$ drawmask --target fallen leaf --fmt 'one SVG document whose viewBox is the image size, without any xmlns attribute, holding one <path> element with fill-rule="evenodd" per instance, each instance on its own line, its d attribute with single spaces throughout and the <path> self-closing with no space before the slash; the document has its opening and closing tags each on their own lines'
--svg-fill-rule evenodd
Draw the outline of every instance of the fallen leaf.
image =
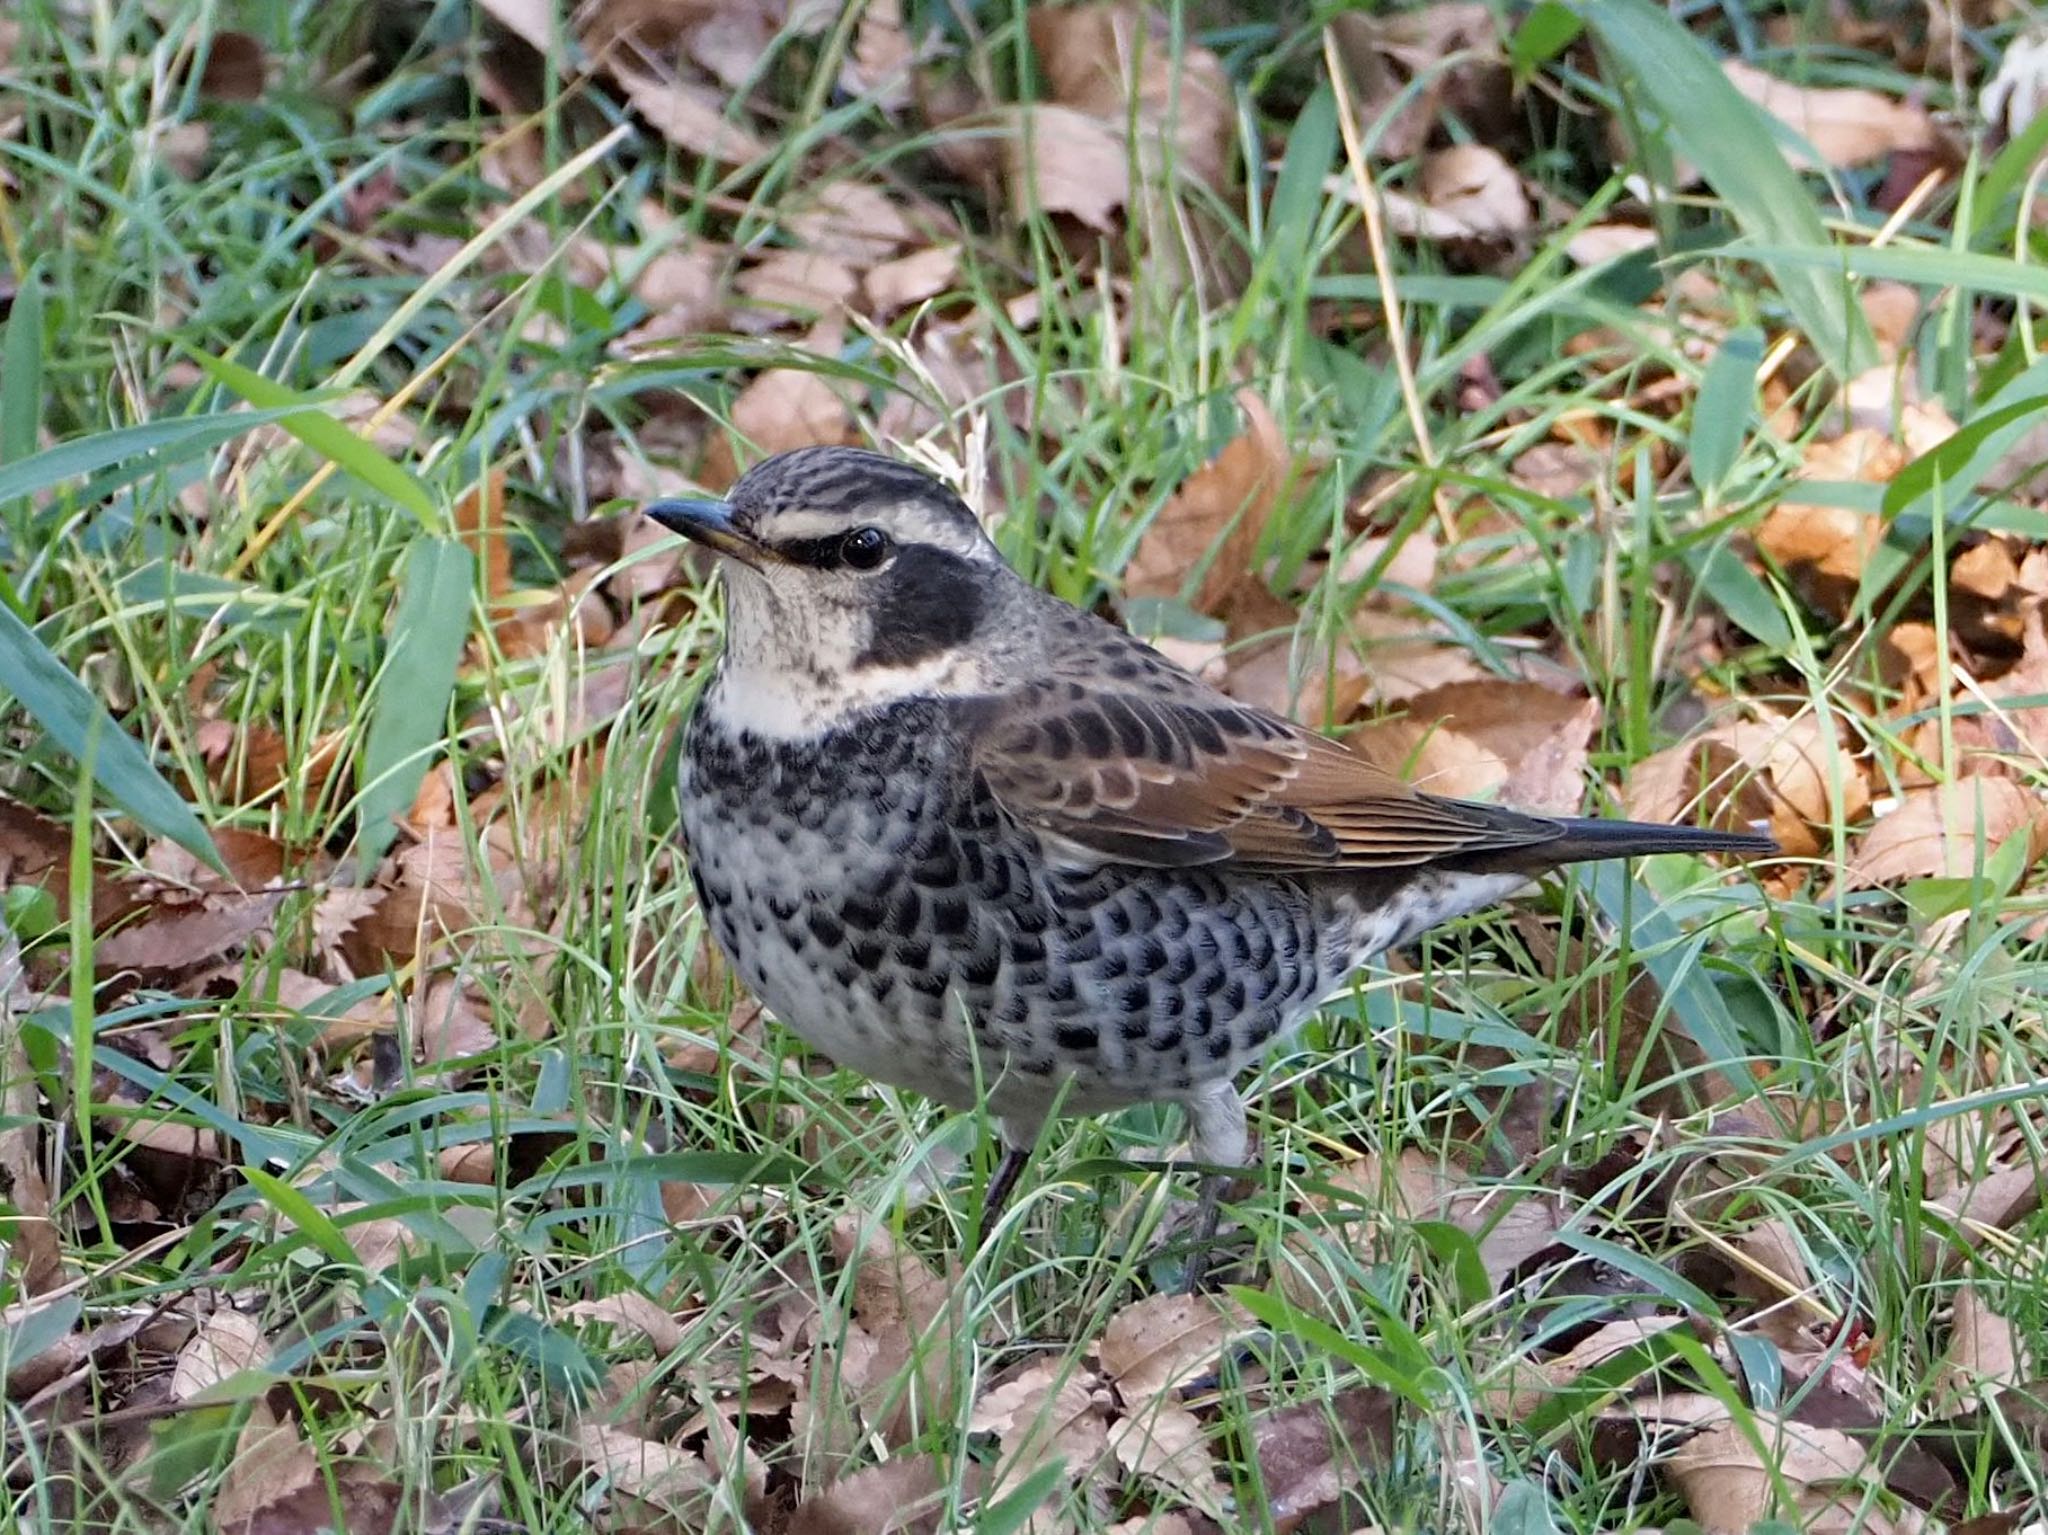
<svg viewBox="0 0 2048 1535">
<path fill-rule="evenodd" d="M 744 388 L 731 407 L 732 427 L 764 456 L 801 447 L 823 444 L 844 445 L 855 440 L 848 407 L 819 374 L 799 368 L 777 368 L 762 373 Z"/>
<path fill-rule="evenodd" d="M 809 248 L 832 257 L 859 271 L 886 261 L 919 236 L 897 202 L 879 187 L 863 181 L 839 180 L 823 184 L 802 203 L 778 212 L 785 228 Z"/>
<path fill-rule="evenodd" d="M 1195 1414 L 1178 1404 L 1156 1398 L 1143 1409 L 1121 1419 L 1109 1433 L 1109 1444 L 1118 1462 L 1129 1471 L 1158 1484 L 1178 1502 L 1195 1509 L 1226 1527 L 1232 1522 L 1228 1496 L 1220 1483 L 1205 1429 Z"/>
<path fill-rule="evenodd" d="M 763 143 L 725 117 L 723 99 L 707 88 L 675 78 L 665 79 L 641 69 L 613 62 L 613 74 L 637 111 L 671 143 L 690 153 L 739 166 L 767 158 L 769 151 Z"/>
<path fill-rule="evenodd" d="M 1087 1480 L 1107 1449 L 1109 1432 L 1099 1382 L 1087 1371 L 1075 1367 L 1070 1360 L 1051 1358 L 1033 1362 L 1014 1378 L 985 1392 L 972 1406 L 968 1420 L 971 1432 L 994 1434 L 1004 1450 L 1000 1485 L 1012 1485 L 1056 1458 L 1064 1460 L 1067 1476 L 1076 1481 Z"/>
<path fill-rule="evenodd" d="M 738 275 L 734 286 L 766 314 L 748 329 L 769 330 L 788 323 L 792 318 L 808 322 L 843 311 L 859 289 L 861 281 L 850 266 L 833 254 L 805 250 L 783 250 L 770 253 Z"/>
<path fill-rule="evenodd" d="M 1158 1295 L 1142 1299 L 1120 1310 L 1107 1324 L 1097 1350 L 1101 1364 L 1131 1412 L 1142 1412 L 1144 1404 L 1169 1392 L 1211 1367 L 1226 1344 L 1234 1326 L 1234 1313 L 1209 1296 Z"/>
<path fill-rule="evenodd" d="M 584 1422 L 576 1427 L 572 1441 L 576 1455 L 589 1470 L 604 1478 L 614 1491 L 676 1517 L 700 1508 L 713 1480 L 701 1455 L 660 1441 L 644 1438 L 603 1422 Z"/>
<path fill-rule="evenodd" d="M 1840 168 L 1868 164 L 1895 152 L 1928 150 L 1938 143 L 1932 120 L 1924 106 L 1899 102 L 1873 91 L 1853 88 L 1804 87 L 1781 81 L 1737 59 L 1723 60 L 1723 72 L 1738 91 L 1804 139 L 1824 164 Z M 1808 164 L 1807 158 L 1794 149 L 1787 156 L 1796 167 Z"/>
<path fill-rule="evenodd" d="M 1497 150 L 1477 143 L 1458 145 L 1424 156 L 1418 182 L 1427 209 L 1447 220 L 1466 238 L 1517 241 L 1533 229 L 1533 214 L 1519 175 Z"/>
<path fill-rule="evenodd" d="M 1222 63 L 1211 50 L 1173 37 L 1159 12 L 1128 0 L 1073 6 L 1035 6 L 1027 12 L 1028 31 L 1055 101 L 1113 124 L 1135 123 L 1149 165 L 1174 168 L 1214 188 L 1222 185 L 1235 135 L 1233 96 Z"/>
<path fill-rule="evenodd" d="M 682 1329 L 671 1314 L 643 1293 L 636 1291 L 620 1291 L 611 1295 L 592 1300 L 570 1303 L 561 1313 L 567 1320 L 604 1323 L 645 1337 L 657 1354 L 670 1354 L 681 1346 L 683 1339 Z"/>
<path fill-rule="evenodd" d="M 2048 813 L 2031 793 L 2010 779 L 1975 775 L 1948 784 L 1908 790 L 1894 809 L 1880 818 L 1859 840 L 1843 874 L 1847 889 L 1887 885 L 1923 877 L 1967 878 L 1980 871 L 1982 860 L 2015 835 L 2026 838 L 2025 864 L 2030 867 L 2048 848 Z"/>
<path fill-rule="evenodd" d="M 878 316 L 886 316 L 946 292 L 954 283 L 959 273 L 960 247 L 953 245 L 936 245 L 872 267 L 863 278 L 863 289 L 870 305 Z"/>
<path fill-rule="evenodd" d="M 1376 154 L 1385 161 L 1407 160 L 1418 154 L 1441 122 L 1457 121 L 1480 142 L 1493 142 L 1513 110 L 1514 91 L 1495 14 L 1479 0 L 1446 0 L 1407 11 L 1350 10 L 1333 13 L 1329 23 L 1345 68 L 1353 80 L 1360 120 L 1374 125 Z"/>
<path fill-rule="evenodd" d="M 1114 233 L 1117 213 L 1130 199 L 1129 152 L 1117 125 L 1069 107 L 1047 103 L 1013 108 L 998 120 L 1013 216 L 1023 220 L 1035 212 L 1069 215 L 1102 234 Z"/>
<path fill-rule="evenodd" d="M 1771 717 L 1727 722 L 1641 761 L 1628 773 L 1623 798 L 1629 815 L 1641 820 L 1691 822 L 1697 819 L 1725 829 L 1745 829 L 1766 821 L 1788 856 L 1812 856 L 1821 850 L 1820 833 L 1839 822 L 1855 822 L 1871 804 L 1863 763 L 1835 741 L 1816 714 L 1789 720 Z"/>
<path fill-rule="evenodd" d="M 1864 1509 L 1865 1489 L 1872 1475 L 1867 1448 L 1849 1434 L 1756 1414 L 1756 1426 L 1766 1445 L 1761 1452 L 1745 1428 L 1729 1422 L 1712 1422 L 1676 1446 L 1666 1469 L 1693 1516 L 1711 1531 L 1746 1531 L 1762 1520 L 1777 1518 L 1793 1520 L 1801 1530 L 1839 1535 L 1896 1535 L 1919 1524 L 1897 1522 L 1879 1509 Z"/>
<path fill-rule="evenodd" d="M 1133 597 L 1178 596 L 1206 555 L 1210 557 L 1192 601 L 1198 612 L 1220 615 L 1239 588 L 1257 581 L 1251 558 L 1267 521 L 1285 490 L 1295 465 L 1279 426 L 1261 397 L 1247 388 L 1236 395 L 1247 428 L 1182 485 L 1151 520 L 1124 573 L 1125 589 Z"/>
<path fill-rule="evenodd" d="M 786 1535 L 937 1535 L 946 1500 L 947 1484 L 937 1460 L 929 1454 L 896 1457 L 848 1476 L 800 1504 L 792 1515 Z M 970 1463 L 965 1472 L 970 1488 L 983 1480 L 978 1467 Z"/>
<path fill-rule="evenodd" d="M 270 1348 L 256 1317 L 224 1308 L 211 1314 L 181 1350 L 173 1366 L 171 1392 L 173 1401 L 189 1401 L 243 1371 L 261 1368 L 270 1359 Z"/>
<path fill-rule="evenodd" d="M 295 1422 L 280 1420 L 265 1400 L 254 1403 L 238 1437 L 235 1452 L 210 1509 L 213 1527 L 226 1535 L 256 1535 L 280 1526 L 266 1517 L 276 1506 L 315 1486 L 323 1496 L 318 1506 L 323 1527 L 330 1518 L 320 1457 Z"/>
<path fill-rule="evenodd" d="M 1979 1407 L 1988 1389 L 1995 1395 L 1998 1388 L 2018 1386 L 2029 1377 L 2022 1363 L 2020 1341 L 2010 1321 L 1989 1308 L 1977 1287 L 1967 1281 L 1956 1289 L 1949 1341 L 1936 1370 L 1935 1397 L 1942 1415 L 1956 1415 Z"/>
<path fill-rule="evenodd" d="M 164 977 L 193 969 L 250 940 L 268 927 L 284 897 L 281 891 L 251 896 L 226 898 L 218 905 L 204 904 L 182 907 L 161 906 L 141 920 L 126 926 L 94 944 L 93 960 L 96 971 L 103 976 L 132 971 L 143 977 Z"/>
<path fill-rule="evenodd" d="M 1356 1387 L 1338 1392 L 1331 1400 L 1298 1403 L 1257 1414 L 1246 1427 L 1272 1527 L 1293 1530 L 1308 1516 L 1335 1505 L 1369 1476 L 1392 1468 L 1397 1447 L 1392 1394 L 1379 1387 Z M 1341 1528 L 1356 1528 L 1359 1521 L 1353 1517 Z"/>
</svg>

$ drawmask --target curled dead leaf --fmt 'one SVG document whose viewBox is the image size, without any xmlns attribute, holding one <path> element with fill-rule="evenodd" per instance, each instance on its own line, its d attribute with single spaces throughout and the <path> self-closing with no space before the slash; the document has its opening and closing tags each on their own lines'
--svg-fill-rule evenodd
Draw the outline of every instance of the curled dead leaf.
<svg viewBox="0 0 2048 1535">
<path fill-rule="evenodd" d="M 1128 595 L 1158 597 L 1178 595 L 1206 557 L 1209 561 L 1192 601 L 1199 612 L 1219 615 L 1239 589 L 1258 580 L 1251 559 L 1266 523 L 1288 487 L 1295 465 L 1280 427 L 1260 396 L 1247 388 L 1236 395 L 1247 428 L 1185 482 L 1151 520 L 1124 574 Z"/>
<path fill-rule="evenodd" d="M 1868 164 L 1898 151 L 1928 151 L 1937 144 L 1933 121 L 1923 105 L 1900 102 L 1871 90 L 1798 86 L 1775 78 L 1735 58 L 1723 61 L 1723 72 L 1738 91 L 1809 143 L 1822 162 L 1838 168 Z M 1796 165 L 1806 158 L 1794 152 L 1790 157 Z"/>
<path fill-rule="evenodd" d="M 1983 860 L 2013 836 L 2026 840 L 2025 862 L 2030 867 L 2048 848 L 2048 810 L 2027 790 L 2010 779 L 1975 775 L 1946 784 L 1910 790 L 1860 838 L 1844 875 L 1849 889 L 1881 886 L 1923 877 L 1967 878 L 1981 870 Z"/>
</svg>

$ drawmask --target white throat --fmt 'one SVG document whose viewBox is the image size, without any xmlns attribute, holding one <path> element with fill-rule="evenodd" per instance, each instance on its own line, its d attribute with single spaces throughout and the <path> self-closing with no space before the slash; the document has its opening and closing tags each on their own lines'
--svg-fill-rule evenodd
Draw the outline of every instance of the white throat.
<svg viewBox="0 0 2048 1535">
<path fill-rule="evenodd" d="M 960 695 L 983 690 L 978 668 L 965 656 L 947 653 L 907 666 L 868 665 L 836 677 L 738 658 L 729 651 L 722 659 L 701 703 L 711 721 L 726 730 L 767 739 L 809 739 L 838 727 L 860 714 L 912 697 Z"/>
</svg>

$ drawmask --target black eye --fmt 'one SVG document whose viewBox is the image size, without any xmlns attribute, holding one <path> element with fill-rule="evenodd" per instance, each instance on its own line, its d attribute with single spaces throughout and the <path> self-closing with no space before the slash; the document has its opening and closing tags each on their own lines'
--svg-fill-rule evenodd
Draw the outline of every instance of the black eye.
<svg viewBox="0 0 2048 1535">
<path fill-rule="evenodd" d="M 842 562 L 848 567 L 863 571 L 877 569 L 887 558 L 891 549 L 891 543 L 887 535 L 875 527 L 863 526 L 848 532 L 841 541 L 839 553 Z"/>
</svg>

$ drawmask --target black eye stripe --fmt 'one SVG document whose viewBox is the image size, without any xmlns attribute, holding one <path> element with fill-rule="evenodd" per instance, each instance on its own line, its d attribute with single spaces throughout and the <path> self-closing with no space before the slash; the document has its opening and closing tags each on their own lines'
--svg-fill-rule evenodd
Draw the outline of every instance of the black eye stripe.
<svg viewBox="0 0 2048 1535">
<path fill-rule="evenodd" d="M 791 562 L 819 569 L 832 569 L 840 567 L 844 534 L 838 534 L 824 537 L 790 540 L 774 545 L 776 552 Z"/>
<path fill-rule="evenodd" d="M 849 565 L 846 552 L 848 534 L 843 533 L 823 537 L 780 541 L 771 545 L 775 552 L 790 562 L 821 570 L 841 569 Z M 872 570 L 873 563 L 854 567 Z M 886 555 L 889 547 L 885 538 L 882 552 Z"/>
</svg>

